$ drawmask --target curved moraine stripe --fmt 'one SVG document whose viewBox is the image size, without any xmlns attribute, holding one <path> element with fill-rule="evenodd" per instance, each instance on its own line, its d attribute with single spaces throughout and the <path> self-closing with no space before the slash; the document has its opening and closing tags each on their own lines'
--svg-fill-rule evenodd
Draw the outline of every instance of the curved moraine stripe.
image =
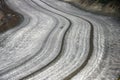
<svg viewBox="0 0 120 80">
<path fill-rule="evenodd" d="M 119 76 L 120 72 L 120 50 L 119 52 L 120 43 L 116 41 L 120 40 L 118 36 L 120 28 L 119 26 L 112 18 L 98 15 L 82 11 L 67 3 L 56 0 L 6 0 L 6 4 L 12 9 L 22 15 L 24 19 L 22 23 L 11 29 L 5 32 L 0 34 L 0 80 L 115 80 Z M 114 39 L 116 40 L 115 43 Z"/>
</svg>

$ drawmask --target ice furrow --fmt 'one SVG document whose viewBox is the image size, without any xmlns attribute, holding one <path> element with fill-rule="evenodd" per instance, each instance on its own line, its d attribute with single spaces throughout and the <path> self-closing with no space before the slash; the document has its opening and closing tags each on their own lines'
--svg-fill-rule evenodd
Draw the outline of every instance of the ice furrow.
<svg viewBox="0 0 120 80">
<path fill-rule="evenodd" d="M 110 69 L 114 69 L 119 65 L 119 61 L 120 57 L 115 59 L 113 54 L 108 54 L 106 51 L 107 46 L 106 45 L 110 42 L 106 42 L 109 40 L 105 37 L 110 34 L 111 29 L 115 29 L 108 23 L 110 23 L 109 21 L 105 21 L 103 17 L 93 14 L 82 11 L 77 8 L 74 7 L 67 3 L 57 0 L 6 0 L 6 4 L 10 6 L 10 8 L 19 13 L 23 16 L 23 22 L 15 27 L 5 32 L 0 34 L 0 65 L 0 76 L 0 80 L 100 80 L 104 79 L 109 80 L 114 80 L 116 75 L 112 74 L 117 70 L 112 70 Z M 112 58 L 115 63 L 114 66 L 112 64 L 110 68 L 109 67 L 110 57 Z M 108 76 L 106 70 L 113 71 Z M 108 37 L 110 41 L 111 41 L 110 37 Z M 112 78 L 110 79 L 111 74 Z M 105 32 L 107 31 L 108 33 Z M 113 39 L 113 34 L 112 37 Z"/>
</svg>

